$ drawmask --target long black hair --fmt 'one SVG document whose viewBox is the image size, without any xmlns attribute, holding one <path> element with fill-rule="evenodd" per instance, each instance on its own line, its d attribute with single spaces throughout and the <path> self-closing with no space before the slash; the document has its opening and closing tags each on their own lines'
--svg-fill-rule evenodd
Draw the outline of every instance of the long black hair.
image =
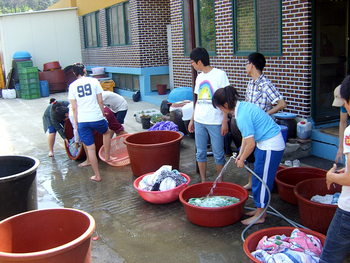
<svg viewBox="0 0 350 263">
<path fill-rule="evenodd" d="M 226 102 L 228 104 L 228 108 L 229 110 L 233 110 L 234 109 L 239 98 L 238 92 L 236 90 L 233 86 L 230 85 L 223 88 L 218 89 L 214 94 L 212 101 L 212 104 L 214 108 L 219 107 L 219 106 L 224 107 L 224 106 Z"/>
<path fill-rule="evenodd" d="M 66 119 L 66 113 L 70 112 L 69 111 L 68 107 L 65 106 L 61 103 L 57 101 L 52 105 L 52 110 L 54 115 L 59 122 L 65 121 L 63 120 Z"/>
</svg>

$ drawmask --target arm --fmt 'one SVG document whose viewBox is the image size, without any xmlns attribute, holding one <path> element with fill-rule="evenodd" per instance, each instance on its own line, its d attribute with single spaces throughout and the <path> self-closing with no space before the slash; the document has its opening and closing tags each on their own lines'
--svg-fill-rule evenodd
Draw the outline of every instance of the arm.
<svg viewBox="0 0 350 263">
<path fill-rule="evenodd" d="M 255 146 L 255 140 L 253 136 L 248 138 L 243 138 L 242 143 L 241 149 L 239 154 L 239 158 L 236 159 L 237 168 L 238 167 L 244 167 L 244 162 L 248 157 L 254 150 Z"/>
<path fill-rule="evenodd" d="M 100 93 L 95 96 L 97 96 L 97 100 L 101 110 L 103 117 L 104 115 L 104 107 L 103 103 L 102 94 Z"/>
<path fill-rule="evenodd" d="M 332 183 L 336 183 L 343 186 L 350 186 L 350 171 L 345 171 L 346 169 L 344 168 L 340 170 L 336 171 L 337 166 L 335 163 L 332 168 L 327 172 L 326 177 L 327 188 L 330 189 L 330 187 Z M 349 167 L 350 163 L 350 153 L 346 153 L 348 157 L 347 160 L 346 167 Z"/>
<path fill-rule="evenodd" d="M 61 136 L 64 141 L 66 138 L 64 131 L 64 130 L 61 124 L 56 118 L 51 108 L 50 117 L 51 123 L 52 125 L 60 135 Z"/>
<path fill-rule="evenodd" d="M 221 135 L 224 136 L 228 133 L 228 115 L 227 113 L 223 113 L 223 121 L 221 127 Z"/>
<path fill-rule="evenodd" d="M 339 132 L 339 147 L 336 155 L 335 162 L 336 163 L 338 163 L 339 157 L 342 163 L 343 161 L 343 147 L 344 131 L 347 125 L 348 115 L 349 114 L 341 112 L 340 115 Z"/>
<path fill-rule="evenodd" d="M 277 105 L 272 108 L 268 111 L 266 112 L 270 115 L 271 115 L 285 108 L 286 108 L 287 105 L 284 99 L 279 100 L 277 101 Z"/>
<path fill-rule="evenodd" d="M 77 104 L 75 98 L 74 100 L 70 100 L 71 105 L 72 107 L 74 120 L 74 124 L 76 128 L 77 130 L 78 128 L 78 124 L 77 126 L 78 121 L 77 110 Z M 73 123 L 72 124 L 73 126 Z"/>
<path fill-rule="evenodd" d="M 188 126 L 188 131 L 191 133 L 195 132 L 194 131 L 194 117 L 196 106 L 198 101 L 197 99 L 195 106 L 194 104 L 194 108 L 192 116 Z"/>
</svg>

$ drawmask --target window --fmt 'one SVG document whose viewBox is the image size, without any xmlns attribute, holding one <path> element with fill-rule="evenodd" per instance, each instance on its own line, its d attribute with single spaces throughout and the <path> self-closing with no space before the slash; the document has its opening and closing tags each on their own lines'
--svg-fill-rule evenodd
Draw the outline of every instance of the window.
<svg viewBox="0 0 350 263">
<path fill-rule="evenodd" d="M 281 0 L 233 0 L 233 8 L 235 31 L 235 53 L 249 53 L 257 51 L 266 54 L 281 54 L 282 45 L 281 32 Z"/>
<path fill-rule="evenodd" d="M 107 18 L 108 40 L 108 45 L 122 45 L 131 44 L 131 32 L 130 17 L 129 2 L 125 2 L 118 5 L 110 7 L 106 9 Z"/>
<path fill-rule="evenodd" d="M 101 46 L 100 41 L 100 35 L 99 16 L 99 12 L 95 12 L 84 16 L 83 18 L 84 34 L 85 47 L 97 47 Z"/>
<path fill-rule="evenodd" d="M 112 79 L 115 81 L 116 85 L 116 87 L 121 89 L 133 91 L 140 90 L 139 81 L 139 77 L 138 75 L 124 74 L 113 73 L 112 75 Z"/>
<path fill-rule="evenodd" d="M 214 0 L 193 0 L 195 34 L 196 46 L 200 46 L 206 48 L 210 54 L 214 54 L 216 46 L 215 40 L 215 7 Z M 189 31 L 189 12 L 187 4 L 187 1 L 183 0 L 183 21 L 184 43 L 185 53 L 190 54 L 191 50 Z"/>
</svg>

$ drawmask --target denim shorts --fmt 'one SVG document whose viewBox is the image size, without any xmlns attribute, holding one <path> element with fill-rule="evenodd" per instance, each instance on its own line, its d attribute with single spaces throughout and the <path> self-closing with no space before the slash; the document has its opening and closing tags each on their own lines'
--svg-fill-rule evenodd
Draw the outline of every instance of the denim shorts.
<svg viewBox="0 0 350 263">
<path fill-rule="evenodd" d="M 319 262 L 322 263 L 341 263 L 344 258 L 350 250 L 350 212 L 344 211 L 338 207 L 330 225 L 327 234 L 326 239 Z"/>
<path fill-rule="evenodd" d="M 78 133 L 81 140 L 86 146 L 91 146 L 94 142 L 94 135 L 93 137 L 94 130 L 102 134 L 105 134 L 108 130 L 108 123 L 106 119 L 101 120 L 93 122 L 84 122 L 78 123 Z"/>
<path fill-rule="evenodd" d="M 221 125 L 210 125 L 202 124 L 194 121 L 195 133 L 195 141 L 197 150 L 196 155 L 196 160 L 199 162 L 207 162 L 207 153 L 208 135 L 210 138 L 213 154 L 215 159 L 215 163 L 219 165 L 223 165 L 226 163 L 224 147 L 224 138 L 221 134 Z"/>
</svg>

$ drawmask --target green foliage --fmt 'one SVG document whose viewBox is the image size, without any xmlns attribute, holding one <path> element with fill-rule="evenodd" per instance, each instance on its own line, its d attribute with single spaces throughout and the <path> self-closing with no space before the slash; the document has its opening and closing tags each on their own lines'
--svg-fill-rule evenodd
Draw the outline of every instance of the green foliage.
<svg viewBox="0 0 350 263">
<path fill-rule="evenodd" d="M 47 9 L 50 6 L 54 4 L 60 0 L 0 0 L 0 14 L 18 13 L 22 12 L 33 11 L 38 11 Z"/>
</svg>

